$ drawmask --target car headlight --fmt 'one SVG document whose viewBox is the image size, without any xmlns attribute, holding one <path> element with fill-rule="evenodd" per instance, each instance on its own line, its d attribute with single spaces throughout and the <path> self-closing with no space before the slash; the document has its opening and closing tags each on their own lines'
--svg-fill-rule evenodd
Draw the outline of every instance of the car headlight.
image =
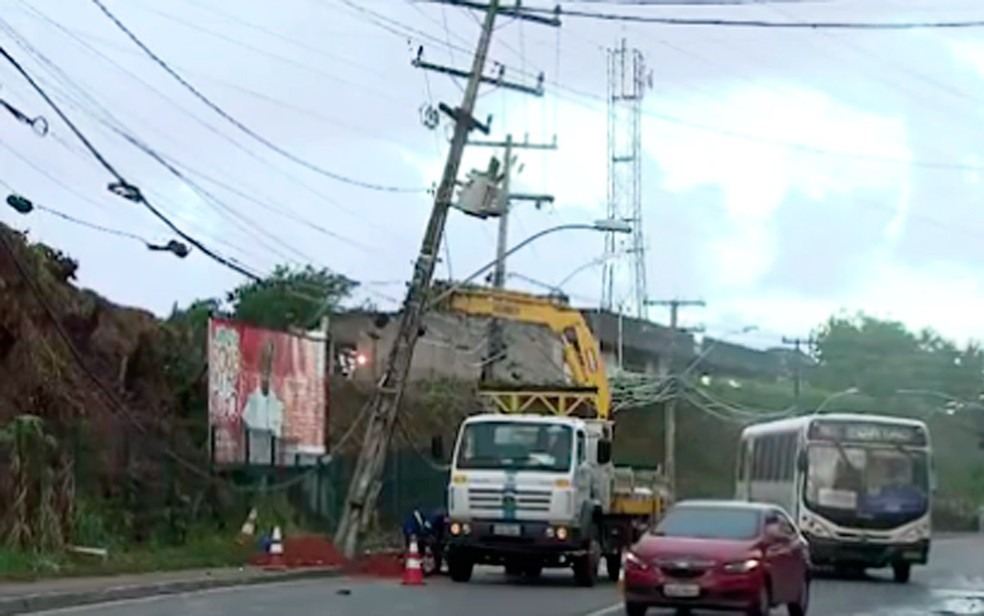
<svg viewBox="0 0 984 616">
<path fill-rule="evenodd" d="M 750 558 L 744 560 L 726 563 L 723 568 L 726 572 L 733 573 L 748 573 L 758 568 L 761 564 L 759 560 L 755 558 Z"/>
<path fill-rule="evenodd" d="M 626 551 L 623 555 L 623 568 L 627 569 L 631 568 L 638 569 L 649 569 L 649 564 L 637 555 L 630 551 Z"/>
</svg>

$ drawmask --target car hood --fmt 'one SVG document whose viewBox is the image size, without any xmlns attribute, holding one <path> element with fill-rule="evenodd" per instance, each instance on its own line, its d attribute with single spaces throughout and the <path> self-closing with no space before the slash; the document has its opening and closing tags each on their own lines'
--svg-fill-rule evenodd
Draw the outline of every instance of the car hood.
<svg viewBox="0 0 984 616">
<path fill-rule="evenodd" d="M 656 559 L 691 558 L 716 561 L 738 559 L 742 558 L 755 548 L 756 542 L 752 540 L 742 541 L 719 539 L 703 539 L 646 535 L 636 545 L 633 550 L 637 555 L 648 560 Z"/>
</svg>

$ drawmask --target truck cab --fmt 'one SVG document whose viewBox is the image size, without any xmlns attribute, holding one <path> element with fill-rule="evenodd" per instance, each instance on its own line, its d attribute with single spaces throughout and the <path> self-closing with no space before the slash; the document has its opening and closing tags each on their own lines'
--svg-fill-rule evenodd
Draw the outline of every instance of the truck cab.
<svg viewBox="0 0 984 616">
<path fill-rule="evenodd" d="M 612 425 L 609 421 L 560 416 L 493 414 L 472 416 L 461 424 L 453 455 L 448 498 L 449 529 L 448 564 L 453 580 L 468 581 L 475 564 L 503 565 L 510 574 L 538 575 L 544 567 L 572 567 L 578 580 L 585 585 L 593 584 L 602 554 L 602 519 L 609 511 L 615 474 L 611 458 Z"/>
</svg>

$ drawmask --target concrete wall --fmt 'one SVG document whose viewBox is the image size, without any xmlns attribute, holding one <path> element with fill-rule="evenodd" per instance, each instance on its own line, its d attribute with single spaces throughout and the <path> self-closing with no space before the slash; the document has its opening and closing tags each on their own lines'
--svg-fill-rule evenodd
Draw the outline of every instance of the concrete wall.
<svg viewBox="0 0 984 616">
<path fill-rule="evenodd" d="M 427 313 L 424 322 L 424 332 L 417 344 L 410 372 L 411 380 L 450 378 L 471 381 L 478 381 L 487 348 L 486 337 L 488 319 L 441 313 Z M 555 335 L 546 328 L 506 322 L 503 327 L 507 351 L 505 359 L 500 364 L 499 380 L 539 384 L 563 383 L 565 377 L 561 345 Z M 366 364 L 357 367 L 353 377 L 358 380 L 376 380 L 384 368 L 387 356 L 395 337 L 398 320 L 394 314 L 381 315 L 354 312 L 333 315 L 330 327 L 336 349 L 353 344 L 366 359 Z"/>
</svg>

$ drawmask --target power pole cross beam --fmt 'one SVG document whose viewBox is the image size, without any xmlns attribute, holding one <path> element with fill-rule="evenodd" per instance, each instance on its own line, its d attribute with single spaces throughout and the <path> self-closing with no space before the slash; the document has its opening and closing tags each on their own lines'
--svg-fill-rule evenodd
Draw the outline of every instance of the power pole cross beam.
<svg viewBox="0 0 984 616">
<path fill-rule="evenodd" d="M 452 206 L 459 171 L 469 132 L 483 126 L 474 119 L 474 111 L 487 60 L 500 0 L 490 0 L 487 5 L 477 5 L 471 8 L 481 8 L 486 12 L 460 108 L 448 109 L 455 120 L 455 128 L 435 200 L 401 312 L 398 330 L 389 353 L 384 370 L 366 410 L 368 423 L 336 532 L 335 542 L 348 558 L 356 557 L 375 510 L 382 487 L 382 476 L 417 341 L 420 335 L 422 319 L 429 300 L 428 296 L 449 211 Z"/>
<path fill-rule="evenodd" d="M 509 217 L 512 201 L 533 201 L 538 208 L 544 202 L 553 202 L 554 197 L 550 195 L 516 194 L 511 191 L 511 180 L 514 164 L 513 149 L 557 150 L 556 138 L 549 144 L 531 143 L 527 140 L 520 142 L 514 140 L 510 133 L 504 141 L 470 141 L 469 145 L 484 147 L 504 148 L 504 177 L 501 190 L 505 198 L 503 209 L 499 216 L 495 265 L 492 276 L 492 287 L 499 289 L 504 288 L 506 279 L 506 252 L 508 248 L 508 237 Z M 505 351 L 503 324 L 500 319 L 492 319 L 489 323 L 487 353 L 482 365 L 481 380 L 487 383 L 495 380 L 495 367 L 503 358 Z"/>
<path fill-rule="evenodd" d="M 670 383 L 672 394 L 664 406 L 664 473 L 671 498 L 676 499 L 676 416 L 677 384 L 675 380 Z M 704 300 L 687 300 L 673 299 L 671 300 L 647 300 L 645 304 L 651 306 L 668 306 L 670 310 L 670 336 L 669 347 L 666 353 L 661 356 L 660 373 L 663 378 L 668 378 L 674 368 L 677 335 L 683 329 L 679 327 L 678 318 L 680 307 L 706 307 Z"/>
</svg>

